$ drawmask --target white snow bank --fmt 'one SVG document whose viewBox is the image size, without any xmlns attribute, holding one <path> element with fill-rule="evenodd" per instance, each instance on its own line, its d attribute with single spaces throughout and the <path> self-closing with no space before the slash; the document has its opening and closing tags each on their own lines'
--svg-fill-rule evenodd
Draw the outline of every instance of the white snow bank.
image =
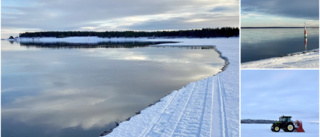
<svg viewBox="0 0 320 137">
<path fill-rule="evenodd" d="M 261 60 L 243 63 L 241 65 L 242 68 L 248 68 L 252 69 L 263 68 L 319 68 L 319 49 L 315 50 L 314 50 L 304 53 L 294 53 L 296 54 L 292 56 L 278 57 Z"/>
<path fill-rule="evenodd" d="M 319 137 L 319 124 L 317 123 L 303 122 L 303 127 L 305 131 L 306 132 L 285 132 L 282 130 L 279 131 L 281 132 L 272 132 L 270 128 L 271 128 L 271 124 L 241 124 L 241 137 Z"/>
<path fill-rule="evenodd" d="M 165 44 L 162 46 L 169 45 L 173 46 L 202 45 L 216 45 L 218 50 L 223 53 L 221 55 L 227 57 L 230 64 L 227 69 L 219 74 L 190 84 L 177 91 L 175 91 L 160 100 L 161 101 L 152 106 L 142 110 L 140 114 L 133 117 L 128 121 L 123 122 L 109 134 L 106 136 L 119 136 L 124 137 L 129 136 L 133 136 L 137 137 L 142 136 L 161 136 L 165 137 L 170 136 L 186 136 L 237 137 L 239 136 L 239 53 L 239 38 L 219 38 L 215 39 L 162 39 L 168 41 L 179 41 L 182 43 L 169 44 Z M 160 39 L 154 39 L 155 41 L 159 41 Z"/>
</svg>

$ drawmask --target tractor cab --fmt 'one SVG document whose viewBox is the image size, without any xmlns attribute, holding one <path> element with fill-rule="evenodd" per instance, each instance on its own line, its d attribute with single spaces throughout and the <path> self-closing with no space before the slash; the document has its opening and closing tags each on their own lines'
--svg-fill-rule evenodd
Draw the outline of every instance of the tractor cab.
<svg viewBox="0 0 320 137">
<path fill-rule="evenodd" d="M 291 116 L 283 116 L 279 117 L 279 122 L 284 123 L 291 122 Z"/>
</svg>

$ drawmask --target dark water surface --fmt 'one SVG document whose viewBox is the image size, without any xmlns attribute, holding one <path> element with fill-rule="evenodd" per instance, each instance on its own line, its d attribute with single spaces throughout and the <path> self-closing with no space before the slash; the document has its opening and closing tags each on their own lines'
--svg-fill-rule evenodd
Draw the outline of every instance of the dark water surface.
<svg viewBox="0 0 320 137">
<path fill-rule="evenodd" d="M 282 55 L 286 55 L 291 53 L 304 51 L 306 50 L 319 49 L 319 28 L 307 28 L 308 37 L 307 38 L 307 45 L 305 45 L 304 28 L 272 28 L 256 29 L 258 28 L 252 29 L 248 29 L 244 28 L 246 29 L 241 29 L 241 63 L 245 62 L 259 60 L 274 57 L 281 57 Z"/>
<path fill-rule="evenodd" d="M 2 89 L 1 94 L 2 112 L 2 137 L 14 137 L 18 136 L 29 137 L 65 137 L 76 136 L 81 137 L 98 136 L 102 131 L 107 130 L 115 126 L 114 122 L 122 121 L 168 94 L 173 90 L 177 90 L 191 82 L 199 80 L 213 75 L 219 72 L 223 66 L 224 62 L 216 51 L 212 49 L 170 48 L 139 46 L 134 46 L 130 48 L 125 48 L 118 44 L 121 48 L 110 47 L 105 49 L 104 45 L 94 46 L 78 46 L 74 45 L 65 47 L 54 44 L 56 48 L 51 48 L 52 44 L 39 45 L 31 44 L 20 45 L 19 43 L 10 43 L 7 41 L 1 41 L 2 47 L 2 72 L 1 79 Z"/>
</svg>

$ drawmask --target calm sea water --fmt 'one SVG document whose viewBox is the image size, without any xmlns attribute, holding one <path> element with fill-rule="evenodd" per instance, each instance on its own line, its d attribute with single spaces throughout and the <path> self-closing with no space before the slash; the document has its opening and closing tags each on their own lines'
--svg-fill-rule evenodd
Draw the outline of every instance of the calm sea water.
<svg viewBox="0 0 320 137">
<path fill-rule="evenodd" d="M 307 40 L 307 45 L 305 45 L 304 28 L 268 28 L 264 29 L 241 29 L 241 62 L 245 62 L 252 61 L 269 58 L 274 57 L 281 57 L 282 55 L 286 55 L 290 53 L 299 52 L 307 50 L 318 49 L 319 47 L 319 28 L 307 28 L 308 35 Z"/>
<path fill-rule="evenodd" d="M 1 94 L 2 112 L 2 136 L 7 137 L 15 136 L 32 137 L 65 137 L 76 136 L 80 137 L 97 136 L 104 131 L 114 127 L 116 122 L 122 121 L 126 119 L 160 99 L 174 90 L 177 90 L 191 82 L 205 78 L 218 73 L 224 64 L 224 60 L 220 59 L 218 53 L 211 49 L 172 48 L 146 47 L 125 48 L 120 43 L 105 49 L 105 45 L 81 45 L 47 44 L 34 45 L 31 43 L 23 45 L 6 41 L 1 41 L 2 47 L 2 74 L 1 79 L 2 89 Z"/>
</svg>

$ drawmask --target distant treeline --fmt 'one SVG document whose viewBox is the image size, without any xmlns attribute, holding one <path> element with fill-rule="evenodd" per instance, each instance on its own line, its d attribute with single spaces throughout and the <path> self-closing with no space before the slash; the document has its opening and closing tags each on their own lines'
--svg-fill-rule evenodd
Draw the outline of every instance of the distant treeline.
<svg viewBox="0 0 320 137">
<path fill-rule="evenodd" d="M 277 121 L 275 120 L 271 120 L 257 119 L 243 119 L 242 118 L 241 123 L 246 124 L 271 124 Z"/>
<path fill-rule="evenodd" d="M 199 38 L 220 37 L 238 37 L 239 35 L 239 28 L 228 27 L 224 27 L 222 28 L 209 28 L 197 29 L 187 30 L 165 31 L 114 31 L 97 32 L 93 31 L 57 31 L 35 32 L 29 32 L 21 33 L 20 32 L 19 37 L 53 37 L 60 38 L 76 36 L 95 36 L 104 38 L 119 37 L 182 37 Z"/>
<path fill-rule="evenodd" d="M 300 28 L 305 28 L 303 27 L 241 27 L 241 29 L 285 29 Z M 318 27 L 306 27 L 309 28 L 320 28 Z"/>
</svg>

